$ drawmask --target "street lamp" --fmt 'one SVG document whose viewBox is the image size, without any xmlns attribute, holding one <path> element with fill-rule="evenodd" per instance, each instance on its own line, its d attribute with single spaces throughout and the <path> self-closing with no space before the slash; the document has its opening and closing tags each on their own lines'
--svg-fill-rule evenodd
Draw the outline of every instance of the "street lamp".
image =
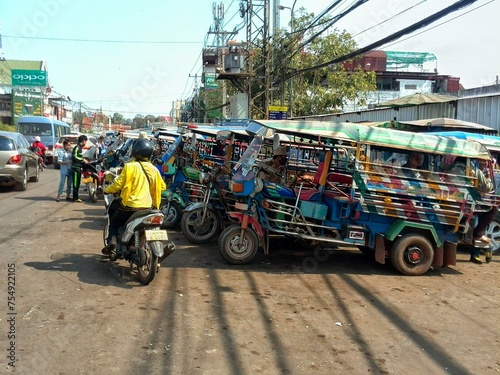
<svg viewBox="0 0 500 375">
<path fill-rule="evenodd" d="M 280 4 L 278 5 L 278 9 L 280 10 L 289 9 L 291 14 L 290 15 L 290 35 L 293 35 L 294 31 L 294 10 L 296 3 L 297 0 L 294 0 L 293 4 L 291 8 Z M 293 115 L 292 114 L 292 112 L 293 88 L 293 79 L 291 76 L 289 79 L 289 105 L 290 119 Z"/>
</svg>

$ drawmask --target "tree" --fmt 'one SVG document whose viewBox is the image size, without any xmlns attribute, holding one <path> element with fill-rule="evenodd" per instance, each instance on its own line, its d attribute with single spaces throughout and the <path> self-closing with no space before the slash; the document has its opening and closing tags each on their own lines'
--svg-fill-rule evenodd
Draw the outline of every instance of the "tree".
<svg viewBox="0 0 500 375">
<path fill-rule="evenodd" d="M 73 123 L 76 124 L 82 125 L 83 123 L 83 119 L 86 117 L 88 117 L 88 114 L 79 110 L 73 112 Z"/>
<path fill-rule="evenodd" d="M 137 114 L 132 121 L 131 128 L 134 129 L 139 129 L 144 127 L 144 123 L 145 123 L 144 117 L 140 114 Z"/>
<path fill-rule="evenodd" d="M 143 127 L 149 127 L 149 123 L 150 124 L 156 121 L 156 117 L 153 115 L 148 115 L 144 118 L 144 122 Z"/>
<path fill-rule="evenodd" d="M 115 112 L 112 117 L 112 123 L 115 124 L 123 124 L 124 118 L 124 116 L 122 114 L 118 113 Z"/>
<path fill-rule="evenodd" d="M 6 124 L 3 124 L 1 121 L 0 123 L 0 130 L 3 131 L 7 131 L 14 132 L 15 130 L 15 126 Z"/>
</svg>

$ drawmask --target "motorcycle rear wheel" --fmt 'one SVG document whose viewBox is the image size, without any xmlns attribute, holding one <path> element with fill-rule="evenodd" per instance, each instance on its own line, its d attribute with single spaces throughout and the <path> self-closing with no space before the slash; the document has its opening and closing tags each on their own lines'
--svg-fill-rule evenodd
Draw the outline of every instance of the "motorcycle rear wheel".
<svg viewBox="0 0 500 375">
<path fill-rule="evenodd" d="M 94 182 L 90 182 L 86 184 L 90 200 L 93 202 L 91 203 L 96 203 L 97 201 L 96 186 Z"/>
<path fill-rule="evenodd" d="M 106 220 L 106 223 L 103 229 L 103 240 L 104 246 L 107 246 L 108 243 L 107 239 L 109 231 L 109 222 L 110 221 Z"/>
<path fill-rule="evenodd" d="M 157 269 L 158 259 L 152 250 L 151 246 L 146 240 L 144 232 L 142 232 L 140 240 L 140 246 L 137 250 L 138 252 L 142 252 L 142 255 L 145 256 L 145 260 L 144 265 L 140 266 L 138 264 L 138 278 L 142 285 L 147 285 L 154 279 Z"/>
</svg>

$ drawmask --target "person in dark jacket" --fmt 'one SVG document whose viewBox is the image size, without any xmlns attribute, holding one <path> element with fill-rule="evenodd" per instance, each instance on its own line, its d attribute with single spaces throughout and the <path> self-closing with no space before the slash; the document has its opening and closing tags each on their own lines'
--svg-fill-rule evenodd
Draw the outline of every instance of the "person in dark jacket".
<svg viewBox="0 0 500 375">
<path fill-rule="evenodd" d="M 71 163 L 73 188 L 72 194 L 73 202 L 83 202 L 83 200 L 79 198 L 79 191 L 81 180 L 82 171 L 83 165 L 88 163 L 88 160 L 84 159 L 82 150 L 85 146 L 88 138 L 84 135 L 80 135 L 78 139 L 78 144 L 73 148 L 72 155 L 72 165 Z"/>
</svg>

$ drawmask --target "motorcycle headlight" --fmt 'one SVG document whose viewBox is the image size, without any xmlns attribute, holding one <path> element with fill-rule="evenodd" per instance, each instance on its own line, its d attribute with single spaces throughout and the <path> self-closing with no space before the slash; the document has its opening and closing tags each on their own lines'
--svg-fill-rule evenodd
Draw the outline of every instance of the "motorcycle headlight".
<svg viewBox="0 0 500 375">
<path fill-rule="evenodd" d="M 257 193 L 261 191 L 262 191 L 264 184 L 263 185 L 263 180 L 261 178 L 257 178 L 255 179 L 254 192 Z"/>
</svg>

